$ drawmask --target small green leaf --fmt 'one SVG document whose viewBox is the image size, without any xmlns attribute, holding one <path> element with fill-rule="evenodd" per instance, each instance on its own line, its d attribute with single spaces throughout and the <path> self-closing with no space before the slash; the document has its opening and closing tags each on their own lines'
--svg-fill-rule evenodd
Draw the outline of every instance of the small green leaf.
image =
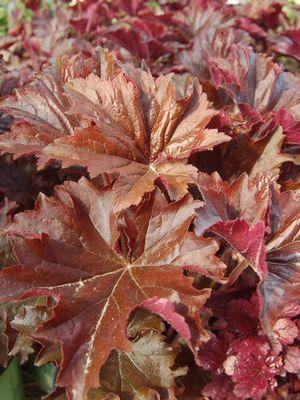
<svg viewBox="0 0 300 400">
<path fill-rule="evenodd" d="M 1 399 L 10 400 L 23 400 L 24 398 L 23 390 L 22 385 L 21 372 L 19 363 L 17 359 L 13 359 L 5 370 L 0 377 L 0 389 Z"/>
<path fill-rule="evenodd" d="M 0 6 L 0 36 L 3 35 L 4 35 L 8 28 L 7 16 L 7 12 L 5 7 Z"/>
<path fill-rule="evenodd" d="M 148 4 L 147 5 L 151 8 L 156 12 L 161 12 L 161 8 L 159 4 L 155 1 L 150 1 L 146 3 Z"/>
<path fill-rule="evenodd" d="M 57 372 L 57 368 L 51 363 L 49 363 L 43 365 L 39 367 L 34 367 L 34 373 L 36 381 L 38 385 L 44 392 L 49 393 L 53 391 L 54 387 L 55 380 Z"/>
</svg>

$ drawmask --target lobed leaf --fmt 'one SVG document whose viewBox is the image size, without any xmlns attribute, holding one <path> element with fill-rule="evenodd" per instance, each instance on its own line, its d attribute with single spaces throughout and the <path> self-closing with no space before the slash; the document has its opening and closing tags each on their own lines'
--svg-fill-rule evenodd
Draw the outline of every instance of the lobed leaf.
<svg viewBox="0 0 300 400">
<path fill-rule="evenodd" d="M 197 348 L 199 341 L 207 338 L 199 317 L 199 308 L 204 304 L 210 293 L 209 289 L 198 290 L 193 287 L 193 279 L 185 276 L 182 270 L 192 265 L 208 277 L 219 279 L 220 271 L 215 265 L 217 247 L 212 239 L 204 240 L 194 238 L 203 248 L 195 259 L 195 248 L 187 244 L 192 238 L 189 228 L 194 216 L 194 210 L 197 205 L 188 195 L 169 205 L 161 193 L 155 192 L 148 196 L 135 211 L 124 212 L 124 223 L 120 224 L 119 215 L 115 214 L 112 200 L 114 192 L 108 187 L 100 191 L 82 177 L 78 184 L 69 182 L 57 188 L 53 198 L 39 197 L 35 209 L 18 215 L 7 230 L 15 250 L 19 266 L 2 269 L 1 274 L 1 301 L 6 302 L 45 295 L 50 296 L 57 302 L 52 318 L 32 335 L 42 344 L 57 343 L 61 345 L 63 357 L 57 385 L 66 388 L 70 400 L 85 399 L 90 388 L 97 388 L 99 384 L 98 374 L 113 349 L 129 353 L 131 346 L 126 335 L 126 329 L 131 313 L 139 306 L 145 306 L 167 320 L 190 344 L 191 348 Z M 156 308 L 154 298 L 168 299 L 165 309 Z M 197 328 L 197 335 L 189 333 L 191 321 Z"/>
</svg>

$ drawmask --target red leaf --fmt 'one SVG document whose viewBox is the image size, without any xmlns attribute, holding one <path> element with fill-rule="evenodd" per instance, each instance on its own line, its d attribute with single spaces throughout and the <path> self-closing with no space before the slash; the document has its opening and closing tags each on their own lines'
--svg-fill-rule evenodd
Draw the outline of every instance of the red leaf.
<svg viewBox="0 0 300 400">
<path fill-rule="evenodd" d="M 141 304 L 141 306 L 160 316 L 173 327 L 188 344 L 190 344 L 191 338 L 191 333 L 187 324 L 185 321 L 184 317 L 177 313 L 176 313 L 174 305 L 167 299 L 160 298 L 154 297 L 154 298 L 146 300 Z"/>
<path fill-rule="evenodd" d="M 212 400 L 218 399 L 219 400 L 236 400 L 240 399 L 233 393 L 233 384 L 229 377 L 228 377 L 224 374 L 222 375 L 216 376 L 211 382 L 207 384 L 202 392 L 207 397 Z"/>
<path fill-rule="evenodd" d="M 274 335 L 277 340 L 283 345 L 287 345 L 292 344 L 297 337 L 299 333 L 298 330 L 296 323 L 292 320 L 288 318 L 281 318 L 276 321 L 276 322 L 273 329 L 274 329 Z"/>
<path fill-rule="evenodd" d="M 172 199 L 178 199 L 185 194 L 192 175 L 196 172 L 195 166 L 187 165 L 188 158 L 192 152 L 212 149 L 216 145 L 229 139 L 225 134 L 205 128 L 215 113 L 209 106 L 206 96 L 196 80 L 183 97 L 178 95 L 171 75 L 161 76 L 155 80 L 150 73 L 134 68 L 119 65 L 113 55 L 103 50 L 98 56 L 101 61 L 97 63 L 94 58 L 81 60 L 79 57 L 58 59 L 55 64 L 44 71 L 31 87 L 19 89 L 15 97 L 2 100 L 2 107 L 16 118 L 26 121 L 26 125 L 16 125 L 14 129 L 0 138 L 0 148 L 18 155 L 32 153 L 37 155 L 42 166 L 47 160 L 56 159 L 62 161 L 64 167 L 75 165 L 87 166 L 92 178 L 102 173 L 110 173 L 116 177 L 114 201 L 118 210 L 139 203 L 144 193 L 152 190 L 156 179 L 160 178 L 167 188 Z"/>
<path fill-rule="evenodd" d="M 201 235 L 208 229 L 216 223 L 221 221 L 234 220 L 237 218 L 244 219 L 251 223 L 255 223 L 265 219 L 269 200 L 269 186 L 274 178 L 271 173 L 265 174 L 261 174 L 254 178 L 250 179 L 247 174 L 243 174 L 238 178 L 230 183 L 222 179 L 217 173 L 213 173 L 211 176 L 203 173 L 199 173 L 196 183 L 206 203 L 197 210 L 197 217 L 195 225 L 196 234 Z"/>
<path fill-rule="evenodd" d="M 135 15 L 142 4 L 142 1 L 140 0 L 117 0 L 118 6 L 125 10 L 128 13 L 132 15 Z"/>
<path fill-rule="evenodd" d="M 289 144 L 296 145 L 300 145 L 300 122 L 295 120 L 291 114 L 283 109 L 280 109 L 274 113 L 274 117 L 273 117 L 275 121 L 276 122 L 282 126 L 284 134 L 286 135 L 285 142 Z"/>
<path fill-rule="evenodd" d="M 6 198 L 4 198 L 4 200 L 0 202 L 0 228 L 2 229 L 12 220 L 12 216 L 14 212 L 17 207 L 17 205 L 15 202 L 11 201 L 10 201 Z"/>
<path fill-rule="evenodd" d="M 284 364 L 285 371 L 296 374 L 299 373 L 300 369 L 300 350 L 298 346 L 289 346 L 287 350 L 287 354 L 285 355 Z"/>
<path fill-rule="evenodd" d="M 267 245 L 267 260 L 269 272 L 266 280 L 262 285 L 260 291 L 264 301 L 264 307 L 262 317 L 262 323 L 267 333 L 273 337 L 273 328 L 279 318 L 285 317 L 289 317 L 290 311 L 294 308 L 297 316 L 299 303 L 299 298 L 300 278 L 298 269 L 300 241 L 299 242 L 300 224 L 300 215 L 299 200 L 297 195 L 291 191 L 280 193 L 273 191 L 272 204 L 270 212 L 270 225 L 271 231 Z"/>
<path fill-rule="evenodd" d="M 300 82 L 299 77 L 285 71 L 271 60 L 273 59 L 262 54 L 257 54 L 249 47 L 237 46 L 233 46 L 231 52 L 227 58 L 211 58 L 210 61 L 212 76 L 218 86 L 223 86 L 240 105 L 246 104 L 252 109 L 257 111 L 264 117 L 269 112 L 283 108 L 290 112 L 296 119 L 300 120 L 299 96 L 298 87 Z"/>
<path fill-rule="evenodd" d="M 34 210 L 18 215 L 8 231 L 11 237 L 20 266 L 5 269 L 1 271 L 1 301 L 51 294 L 58 303 L 54 311 L 53 318 L 33 335 L 45 345 L 50 342 L 61 344 L 63 359 L 57 385 L 67 388 L 68 397 L 73 400 L 84 400 L 89 388 L 98 386 L 98 373 L 112 350 L 131 351 L 126 335 L 126 325 L 131 312 L 137 307 L 145 304 L 165 317 L 185 338 L 189 338 L 187 323 L 193 321 L 198 330 L 199 339 L 208 337 L 201 326 L 199 310 L 210 294 L 210 289 L 198 290 L 192 287 L 193 279 L 183 276 L 182 268 L 195 262 L 193 252 L 184 246 L 190 235 L 188 230 L 194 215 L 195 204 L 188 195 L 169 205 L 161 194 L 152 192 L 135 212 L 128 211 L 137 231 L 137 236 L 122 225 L 113 211 L 112 192 L 110 187 L 99 191 L 82 178 L 78 184 L 69 182 L 56 189 L 55 196 L 50 199 L 40 196 Z M 178 310 L 185 309 L 183 316 L 173 312 L 171 303 L 178 305 Z M 163 298 L 164 305 L 152 298 Z M 211 251 L 215 252 L 216 248 L 212 246 Z"/>
<path fill-rule="evenodd" d="M 259 222 L 252 226 L 248 224 L 245 220 L 237 220 L 235 221 L 228 221 L 215 224 L 210 230 L 223 238 L 247 260 L 258 275 L 263 280 L 266 278 L 268 270 L 267 265 L 265 260 L 266 256 L 266 252 L 264 242 L 265 227 L 263 222 Z"/>
<path fill-rule="evenodd" d="M 27 8 L 33 10 L 33 11 L 37 11 L 39 7 L 40 3 L 40 0 L 22 0 L 22 1 Z"/>
<path fill-rule="evenodd" d="M 275 376 L 280 370 L 280 358 L 272 354 L 271 348 L 268 342 L 264 338 L 258 337 L 249 337 L 243 338 L 234 342 L 228 357 L 224 364 L 226 374 L 229 375 L 234 383 L 234 394 L 240 399 L 250 398 L 254 400 L 261 400 L 264 396 L 269 388 L 271 390 L 277 386 Z"/>
<path fill-rule="evenodd" d="M 293 57 L 300 62 L 300 29 L 293 29 L 288 31 L 280 33 L 276 38 L 272 46 L 272 50 L 280 54 L 283 54 L 288 56 Z"/>
</svg>

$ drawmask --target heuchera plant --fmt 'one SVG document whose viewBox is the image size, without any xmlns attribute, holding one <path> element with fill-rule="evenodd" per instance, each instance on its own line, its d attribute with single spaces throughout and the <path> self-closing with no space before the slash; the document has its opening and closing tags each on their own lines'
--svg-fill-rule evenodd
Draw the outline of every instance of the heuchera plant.
<svg viewBox="0 0 300 400">
<path fill-rule="evenodd" d="M 120 0 L 115 2 L 97 0 L 66 4 L 55 2 L 51 10 L 38 1 L 24 1 L 25 8 L 31 15 L 26 20 L 18 6 L 10 16 L 8 33 L 0 44 L 6 62 L 1 63 L 0 92 L 0 147 L 2 154 L 0 161 L 0 322 L 0 358 L 2 367 L 15 355 L 23 364 L 34 353 L 36 366 L 53 362 L 58 371 L 53 391 L 44 398 L 51 400 L 194 400 L 297 399 L 300 394 L 300 132 L 299 9 L 285 2 L 257 1 L 232 6 L 221 0 L 162 1 Z"/>
</svg>

